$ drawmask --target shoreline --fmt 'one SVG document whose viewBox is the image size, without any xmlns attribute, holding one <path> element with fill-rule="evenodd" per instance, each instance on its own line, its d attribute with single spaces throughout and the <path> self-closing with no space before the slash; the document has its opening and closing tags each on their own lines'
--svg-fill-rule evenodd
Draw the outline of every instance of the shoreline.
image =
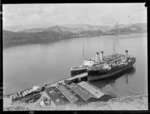
<svg viewBox="0 0 150 114">
<path fill-rule="evenodd" d="M 144 93 L 136 93 L 138 94 L 127 96 L 117 97 L 112 99 L 107 102 L 98 102 L 100 101 L 90 103 L 83 105 L 70 104 L 62 106 L 54 107 L 49 106 L 41 107 L 40 106 L 37 102 L 37 104 L 32 103 L 34 104 L 18 103 L 14 104 L 8 103 L 8 99 L 2 99 L 4 100 L 4 104 L 3 109 L 5 111 L 23 111 L 40 110 L 73 110 L 92 110 L 148 110 L 148 94 Z"/>
<path fill-rule="evenodd" d="M 21 39 L 19 40 L 18 40 L 14 41 L 16 40 L 12 41 L 3 41 L 3 49 L 8 49 L 12 47 L 23 46 L 29 45 L 40 44 L 40 45 L 43 44 L 41 45 L 46 44 L 47 46 L 47 44 L 59 42 L 60 41 L 74 39 L 83 38 L 98 37 L 104 36 L 102 37 L 108 36 L 112 36 L 127 35 L 141 34 L 145 34 L 144 35 L 148 33 L 146 32 L 138 32 L 136 33 L 127 33 L 113 34 L 105 34 L 98 36 L 85 36 L 71 37 L 67 37 L 59 39 L 51 40 L 48 39 L 44 41 L 42 39 L 40 40 L 29 40 L 31 39 L 26 40 L 22 40 Z"/>
</svg>

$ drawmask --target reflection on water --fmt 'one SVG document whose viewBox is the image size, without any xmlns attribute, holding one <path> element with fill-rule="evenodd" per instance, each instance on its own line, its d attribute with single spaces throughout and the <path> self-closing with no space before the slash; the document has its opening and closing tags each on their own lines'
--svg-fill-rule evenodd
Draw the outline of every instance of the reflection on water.
<svg viewBox="0 0 150 114">
<path fill-rule="evenodd" d="M 137 70 L 133 67 L 131 67 L 131 68 L 122 72 L 107 78 L 102 79 L 94 81 L 90 81 L 90 83 L 91 83 L 100 88 L 101 88 L 109 84 L 111 84 L 115 83 L 115 80 L 119 79 L 117 78 L 122 78 L 123 77 L 125 82 L 128 84 L 128 79 L 129 81 L 128 77 L 129 79 L 131 75 L 132 76 L 135 72 Z"/>
<path fill-rule="evenodd" d="M 130 77 L 131 76 L 133 76 L 134 72 L 135 74 L 136 68 L 132 67 L 133 68 L 128 69 L 123 77 L 125 78 L 127 85 Z"/>
<path fill-rule="evenodd" d="M 116 86 L 121 86 L 119 84 L 117 85 L 116 81 L 117 83 L 120 79 L 121 83 L 126 83 L 124 84 L 128 85 L 129 81 L 132 76 L 134 76 L 135 71 L 136 73 L 136 68 L 135 67 L 131 67 L 131 68 L 126 70 L 122 72 L 107 78 L 102 79 L 95 81 L 91 81 L 89 82 L 101 89 L 106 89 L 105 87 L 107 87 L 107 92 L 108 91 L 109 91 L 108 87 L 110 86 L 113 90 L 118 91 Z M 117 94 L 116 91 L 115 94 Z"/>
</svg>

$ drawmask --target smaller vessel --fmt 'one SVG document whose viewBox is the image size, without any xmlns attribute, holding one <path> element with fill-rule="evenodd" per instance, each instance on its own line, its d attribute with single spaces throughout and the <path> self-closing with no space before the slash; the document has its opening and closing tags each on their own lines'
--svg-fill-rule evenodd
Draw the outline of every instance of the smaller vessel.
<svg viewBox="0 0 150 114">
<path fill-rule="evenodd" d="M 73 76 L 83 73 L 87 72 L 88 67 L 93 67 L 91 66 L 97 65 L 102 63 L 102 61 L 101 61 L 103 57 L 103 51 L 101 51 L 101 55 L 99 57 L 99 52 L 96 52 L 96 57 L 94 58 L 95 57 L 88 59 L 90 60 L 84 60 L 82 64 L 78 66 L 71 68 L 71 76 Z"/>
</svg>

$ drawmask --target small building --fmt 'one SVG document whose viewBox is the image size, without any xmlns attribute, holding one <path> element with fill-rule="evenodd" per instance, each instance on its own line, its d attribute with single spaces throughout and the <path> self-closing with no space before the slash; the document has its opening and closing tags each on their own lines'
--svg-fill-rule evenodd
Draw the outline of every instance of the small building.
<svg viewBox="0 0 150 114">
<path fill-rule="evenodd" d="M 77 103 L 79 102 L 83 102 L 82 103 L 86 101 L 74 91 L 69 87 L 67 85 L 63 85 L 66 89 L 70 91 L 73 95 L 77 97 L 78 99 Z"/>
<path fill-rule="evenodd" d="M 46 89 L 46 92 L 47 94 L 51 99 L 56 106 L 59 105 L 63 105 L 67 103 L 58 95 L 58 93 L 52 88 L 54 87 L 50 87 Z"/>
<path fill-rule="evenodd" d="M 104 95 L 98 88 L 91 84 L 90 84 L 87 82 L 82 81 L 82 82 L 77 85 L 79 85 L 86 89 L 87 90 L 91 93 L 97 98 L 99 98 Z"/>
<path fill-rule="evenodd" d="M 87 101 L 94 96 L 87 91 L 84 91 L 86 90 L 82 88 L 76 84 L 72 83 L 71 85 L 67 85 L 81 97 L 86 101 Z"/>
<path fill-rule="evenodd" d="M 74 103 L 78 101 L 79 99 L 73 94 L 62 85 L 58 85 L 60 86 L 57 86 L 58 90 L 68 99 L 70 103 Z"/>
<path fill-rule="evenodd" d="M 56 87 L 52 87 L 54 90 L 63 101 L 65 101 L 66 105 L 67 103 L 71 103 L 70 102 L 66 96 L 61 92 L 63 91 L 61 91 Z"/>
</svg>

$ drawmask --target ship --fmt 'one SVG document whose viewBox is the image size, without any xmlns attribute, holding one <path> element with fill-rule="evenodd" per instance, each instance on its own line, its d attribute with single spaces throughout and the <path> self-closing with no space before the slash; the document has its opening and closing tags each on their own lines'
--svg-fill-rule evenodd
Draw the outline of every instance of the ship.
<svg viewBox="0 0 150 114">
<path fill-rule="evenodd" d="M 96 57 L 93 57 L 87 60 L 83 60 L 83 63 L 81 65 L 73 67 L 72 69 L 71 67 L 71 76 L 74 76 L 87 72 L 87 70 L 88 68 L 93 66 L 96 65 L 100 64 L 102 62 L 98 59 L 102 59 L 103 57 L 102 58 L 103 54 L 103 51 L 101 51 L 101 55 L 99 55 L 99 52 L 96 52 Z"/>
<path fill-rule="evenodd" d="M 88 76 L 88 80 L 91 81 L 100 79 L 105 78 L 116 75 L 117 74 L 127 70 L 131 68 L 135 62 L 136 60 L 136 58 L 131 56 L 132 55 L 128 55 L 128 50 L 125 50 L 125 54 L 122 54 L 116 53 L 109 56 L 103 57 L 101 61 L 103 63 L 101 64 L 94 65 L 92 66 L 87 68 Z"/>
</svg>

